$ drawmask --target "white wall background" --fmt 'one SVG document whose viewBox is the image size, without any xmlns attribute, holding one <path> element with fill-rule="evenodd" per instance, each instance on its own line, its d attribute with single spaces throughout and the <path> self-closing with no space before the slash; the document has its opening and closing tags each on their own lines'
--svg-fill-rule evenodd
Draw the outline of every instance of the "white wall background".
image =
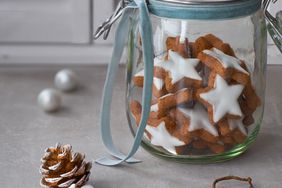
<svg viewBox="0 0 282 188">
<path fill-rule="evenodd" d="M 112 36 L 106 41 L 100 40 L 93 42 L 91 38 L 94 29 L 96 29 L 101 22 L 110 15 L 118 0 L 0 0 L 0 64 L 17 64 L 21 63 L 28 64 L 45 64 L 72 63 L 95 64 L 104 63 L 108 62 L 110 55 L 112 43 Z M 269 39 L 269 52 L 270 62 L 275 63 L 281 63 L 282 56 L 273 44 Z M 278 3 L 272 7 L 272 13 L 282 9 L 282 0 L 278 0 Z"/>
<path fill-rule="evenodd" d="M 108 41 L 100 40 L 93 42 L 92 37 L 93 29 L 97 27 L 104 19 L 112 13 L 114 6 L 114 0 L 0 0 L 0 64 L 23 63 L 31 64 L 39 63 L 103 63 L 108 61 L 111 49 L 112 35 Z"/>
</svg>

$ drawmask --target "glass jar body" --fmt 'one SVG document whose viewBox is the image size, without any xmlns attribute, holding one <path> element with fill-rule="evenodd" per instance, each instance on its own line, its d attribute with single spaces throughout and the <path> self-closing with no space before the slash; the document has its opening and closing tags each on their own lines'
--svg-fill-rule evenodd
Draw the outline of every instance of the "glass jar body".
<svg viewBox="0 0 282 188">
<path fill-rule="evenodd" d="M 266 50 L 266 30 L 264 16 L 260 10 L 251 15 L 237 18 L 221 20 L 185 20 L 164 18 L 151 15 L 153 31 L 154 57 L 154 70 L 152 90 L 152 105 L 142 144 L 145 149 L 158 156 L 181 162 L 195 163 L 216 162 L 232 159 L 245 151 L 255 139 L 259 131 L 263 115 L 265 86 Z M 139 32 L 139 21 L 137 16 L 132 16 L 130 32 L 128 43 L 127 70 L 127 112 L 129 124 L 134 136 L 141 117 L 141 104 L 144 70 L 142 55 L 142 45 Z"/>
</svg>

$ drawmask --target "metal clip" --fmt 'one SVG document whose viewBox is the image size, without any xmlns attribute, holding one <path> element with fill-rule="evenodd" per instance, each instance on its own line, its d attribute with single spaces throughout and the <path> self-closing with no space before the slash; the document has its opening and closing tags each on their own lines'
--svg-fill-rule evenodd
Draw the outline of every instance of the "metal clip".
<svg viewBox="0 0 282 188">
<path fill-rule="evenodd" d="M 268 25 L 268 30 L 273 40 L 281 52 L 282 52 L 282 33 L 281 20 L 277 20 L 279 19 L 278 17 L 276 18 L 271 15 L 268 10 L 268 8 L 270 4 L 271 0 L 265 0 L 263 3 L 263 9 L 265 14 L 266 20 L 267 20 L 269 24 Z M 272 0 L 272 3 L 274 4 L 278 1 L 276 0 Z"/>
<path fill-rule="evenodd" d="M 105 21 L 100 25 L 94 35 L 94 39 L 98 39 L 103 33 L 103 39 L 106 40 L 110 32 L 112 26 L 115 21 L 121 16 L 123 12 L 125 7 L 133 1 L 131 0 L 121 0 L 118 5 L 113 14 Z"/>
</svg>

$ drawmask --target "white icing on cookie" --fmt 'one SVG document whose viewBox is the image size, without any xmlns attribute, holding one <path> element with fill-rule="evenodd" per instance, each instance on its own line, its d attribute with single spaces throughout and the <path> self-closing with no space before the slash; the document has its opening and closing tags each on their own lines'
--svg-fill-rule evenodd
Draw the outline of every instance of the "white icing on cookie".
<svg viewBox="0 0 282 188">
<path fill-rule="evenodd" d="M 237 120 L 233 119 L 229 119 L 228 121 L 230 130 L 232 131 L 238 128 L 243 134 L 247 136 L 247 131 L 245 127 L 242 122 L 242 119 Z"/>
<path fill-rule="evenodd" d="M 181 44 L 182 42 L 182 45 L 185 41 L 187 33 L 188 28 L 188 24 L 187 21 L 182 20 L 181 23 L 181 28 L 180 39 L 179 40 Z"/>
<path fill-rule="evenodd" d="M 171 93 L 167 93 L 169 94 L 164 95 L 158 99 L 162 99 L 166 97 L 174 95 Z M 185 92 L 183 91 L 188 90 L 188 88 L 183 88 L 179 90 L 175 93 Z"/>
<path fill-rule="evenodd" d="M 153 79 L 153 83 L 157 89 L 157 90 L 161 90 L 164 86 L 164 82 L 163 79 L 158 78 L 154 77 Z"/>
<path fill-rule="evenodd" d="M 196 104 L 193 109 L 187 108 L 179 108 L 179 109 L 183 114 L 185 117 L 189 118 L 190 122 L 189 126 L 188 131 L 191 132 L 198 130 L 203 129 L 213 135 L 217 137 L 218 136 L 218 132 L 216 128 L 210 123 L 207 111 L 206 110 L 202 105 L 198 104 Z"/>
<path fill-rule="evenodd" d="M 174 95 L 170 93 L 165 95 L 164 95 L 158 99 L 162 99 L 169 96 L 170 96 Z M 185 87 L 185 89 L 186 89 L 186 88 Z"/>
<path fill-rule="evenodd" d="M 171 135 L 167 130 L 164 121 L 162 121 L 157 127 L 147 126 L 146 129 L 151 135 L 151 144 L 155 145 L 156 146 L 160 146 L 167 150 L 168 151 L 174 154 L 177 154 L 176 151 L 175 147 L 185 145 L 185 143 L 177 138 Z"/>
<path fill-rule="evenodd" d="M 198 73 L 196 69 L 196 67 L 200 61 L 198 60 L 200 59 L 191 59 L 193 58 L 186 59 L 184 58 L 176 52 L 169 50 L 168 55 L 170 60 L 166 61 L 163 62 L 156 58 L 155 59 L 154 65 L 162 68 L 169 72 L 170 76 L 172 79 L 172 84 L 174 84 L 183 78 L 188 78 L 201 81 L 202 79 L 200 75 Z"/>
<path fill-rule="evenodd" d="M 235 85 L 231 85 L 229 86 L 225 80 L 219 75 L 216 75 L 215 81 L 214 84 L 214 88 L 209 91 L 205 93 L 200 93 L 200 97 L 205 100 L 213 106 L 213 121 L 216 123 L 227 114 L 237 115 L 238 116 L 242 116 L 242 114 L 238 101 L 238 99 L 242 92 L 244 88 L 244 86 L 240 84 Z"/>
<path fill-rule="evenodd" d="M 144 77 L 144 69 L 135 74 L 135 77 Z"/>
<path fill-rule="evenodd" d="M 158 107 L 158 103 L 157 103 L 153 105 L 152 104 L 150 111 L 153 112 L 158 112 L 159 108 Z"/>
<path fill-rule="evenodd" d="M 154 77 L 153 79 L 153 83 L 158 90 L 161 90 L 164 86 L 164 80 L 159 78 Z M 144 69 L 135 74 L 135 77 L 144 77 Z"/>
<path fill-rule="evenodd" d="M 224 53 L 216 48 L 212 48 L 211 50 L 204 50 L 203 52 L 208 55 L 213 57 L 219 61 L 225 69 L 226 68 L 233 68 L 245 74 L 249 75 L 249 74 L 245 69 L 240 66 L 241 62 L 239 59 L 232 56 L 230 56 Z"/>
</svg>

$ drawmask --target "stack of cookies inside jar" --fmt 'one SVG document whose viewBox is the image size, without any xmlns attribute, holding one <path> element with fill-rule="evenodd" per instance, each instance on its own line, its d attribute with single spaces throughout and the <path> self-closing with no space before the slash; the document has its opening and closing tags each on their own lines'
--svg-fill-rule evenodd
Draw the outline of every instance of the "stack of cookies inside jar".
<svg viewBox="0 0 282 188">
<path fill-rule="evenodd" d="M 165 41 L 166 46 L 165 53 L 154 58 L 154 76 L 153 80 L 151 110 L 145 131 L 146 140 L 150 142 L 155 147 L 175 155 L 214 154 L 220 154 L 225 152 L 240 144 L 245 142 L 250 132 L 249 128 L 254 122 L 253 114 L 261 105 L 261 101 L 255 90 L 251 78 L 251 74 L 245 62 L 236 56 L 230 44 L 226 43 L 218 37 L 212 34 L 208 34 L 198 38 L 192 42 L 186 37 L 167 37 Z M 130 102 L 130 109 L 131 113 L 137 127 L 140 121 L 142 108 L 140 101 L 132 99 Z M 138 69 L 133 76 L 133 83 L 134 87 L 143 88 L 144 73 L 144 69 Z"/>
</svg>

